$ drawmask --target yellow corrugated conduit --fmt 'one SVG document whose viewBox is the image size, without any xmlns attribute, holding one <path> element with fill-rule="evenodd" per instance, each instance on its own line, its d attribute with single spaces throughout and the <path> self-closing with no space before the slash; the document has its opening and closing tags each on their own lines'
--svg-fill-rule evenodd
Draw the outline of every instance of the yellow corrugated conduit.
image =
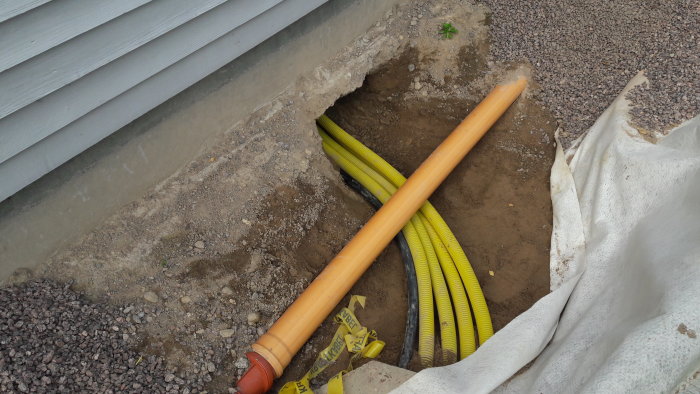
<svg viewBox="0 0 700 394">
<path fill-rule="evenodd" d="M 402 185 L 394 195 L 388 198 L 388 192 L 379 190 L 385 201 L 384 205 L 349 174 L 344 173 L 343 178 L 373 205 L 379 207 L 376 212 L 264 334 L 252 344 L 252 351 L 245 354 L 251 365 L 236 384 L 238 391 L 248 394 L 261 394 L 271 389 L 275 378 L 280 377 L 295 355 L 384 249 L 421 208 L 451 256 L 464 283 L 476 318 L 480 343 L 486 341 L 492 334 L 491 324 L 482 294 L 464 255 L 457 250 L 458 244 L 429 208 L 423 207 L 431 195 L 492 126 L 515 101 L 527 86 L 527 79 L 520 75 L 496 86 L 434 150 Z M 402 183 L 403 177 L 398 179 L 385 175 L 387 179 L 397 186 Z M 414 297 L 408 310 L 412 317 L 417 303 Z M 331 127 L 331 136 L 343 134 Z M 410 270 L 409 280 L 414 283 L 414 272 Z M 336 137 L 347 149 L 351 146 Z M 403 246 L 405 236 L 401 236 L 399 240 Z M 361 159 L 367 155 L 355 154 Z M 376 164 L 369 163 L 374 168 L 379 169 Z M 410 249 L 407 244 L 401 250 Z M 415 322 L 411 316 L 410 326 Z M 322 122 L 330 126 L 323 117 Z"/>
<path fill-rule="evenodd" d="M 460 358 L 466 357 L 475 350 L 474 330 L 471 321 L 471 316 L 461 302 L 463 293 L 452 278 L 456 270 L 461 279 L 474 312 L 480 345 L 493 335 L 492 324 L 486 303 L 478 281 L 466 256 L 452 232 L 434 207 L 427 201 L 419 210 L 429 224 L 426 228 L 431 227 L 437 237 L 433 237 L 432 244 L 435 249 L 443 271 L 448 279 L 455 307 L 459 329 L 460 345 Z M 377 181 L 391 194 L 406 181 L 405 177 L 379 156 L 343 130 L 325 115 L 318 118 L 318 124 L 328 133 L 327 138 L 348 152 L 348 157 L 355 157 L 363 164 L 365 172 L 368 169 L 384 181 Z M 430 236 L 429 229 L 426 234 Z M 387 185 L 391 184 L 392 188 Z"/>
<path fill-rule="evenodd" d="M 433 291 L 435 295 L 441 330 L 441 341 L 444 363 L 452 363 L 457 360 L 457 337 L 459 341 L 459 354 L 461 359 L 474 352 L 475 348 L 474 330 L 467 296 L 457 269 L 445 246 L 432 225 L 422 213 L 418 212 L 412 221 L 422 241 L 429 242 L 430 248 L 424 248 L 433 280 Z M 319 132 L 322 137 L 324 145 L 328 145 L 361 171 L 367 175 L 392 196 L 398 188 L 384 177 L 338 143 L 324 131 L 319 128 Z M 452 306 L 456 315 L 459 335 L 454 332 L 455 326 L 452 310 Z M 450 293 L 453 305 L 448 304 Z M 445 293 L 445 297 L 437 296 Z M 444 278 L 447 282 L 446 288 Z"/>
<path fill-rule="evenodd" d="M 452 298 L 457 319 L 460 359 L 464 358 L 471 354 L 476 350 L 475 335 L 469 303 L 464 287 L 456 267 L 445 246 L 433 227 L 425 217 L 421 211 L 417 214 L 426 224 L 425 228 L 434 247 L 443 272 L 446 278 Z"/>
<path fill-rule="evenodd" d="M 450 364 L 457 361 L 457 335 L 455 327 L 455 321 L 449 292 L 434 249 L 431 243 L 426 227 L 416 214 L 411 219 L 416 229 L 426 254 L 430 271 L 431 280 L 435 301 L 437 307 L 442 351 L 442 362 L 445 364 Z M 419 337 L 422 335 L 419 331 Z"/>
<path fill-rule="evenodd" d="M 422 242 L 412 220 L 404 226 L 402 230 L 413 256 L 418 286 L 419 324 L 418 354 L 423 366 L 429 366 L 433 365 L 434 349 L 435 325 L 434 321 L 433 296 L 431 281 L 431 272 Z M 341 168 L 368 190 L 384 204 L 392 195 L 358 166 L 357 158 L 344 155 L 337 149 L 338 145 L 324 132 L 319 129 L 323 140 L 323 148 L 327 155 Z"/>
</svg>

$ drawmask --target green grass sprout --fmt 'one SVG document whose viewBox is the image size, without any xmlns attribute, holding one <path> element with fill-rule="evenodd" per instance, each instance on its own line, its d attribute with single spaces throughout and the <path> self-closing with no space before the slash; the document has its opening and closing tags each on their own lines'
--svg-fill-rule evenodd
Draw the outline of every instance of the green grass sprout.
<svg viewBox="0 0 700 394">
<path fill-rule="evenodd" d="M 459 31 L 450 23 L 443 23 L 440 27 L 439 33 L 442 37 L 444 39 L 450 39 Z"/>
</svg>

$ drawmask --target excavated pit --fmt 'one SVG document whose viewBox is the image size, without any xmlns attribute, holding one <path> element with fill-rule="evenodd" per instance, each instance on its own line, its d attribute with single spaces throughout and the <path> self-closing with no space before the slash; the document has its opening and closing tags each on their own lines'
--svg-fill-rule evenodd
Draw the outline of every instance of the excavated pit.
<svg viewBox="0 0 700 394">
<path fill-rule="evenodd" d="M 484 291 L 496 331 L 528 308 L 549 291 L 549 250 L 552 218 L 549 191 L 549 173 L 555 150 L 553 143 L 556 123 L 549 113 L 528 98 L 523 98 L 504 115 L 478 145 L 454 171 L 430 199 L 453 230 L 469 257 Z M 419 165 L 477 103 L 464 98 L 416 93 L 414 77 L 422 73 L 414 65 L 422 63 L 416 50 L 407 50 L 399 57 L 385 64 L 366 78 L 362 87 L 337 101 L 326 113 L 343 128 L 391 163 L 404 174 L 411 174 Z M 388 344 L 378 360 L 395 365 L 401 349 L 407 305 L 405 275 L 397 246 L 393 242 L 352 289 L 351 294 L 368 295 L 368 306 L 357 314 L 363 324 L 376 330 Z M 343 246 L 334 235 L 347 233 L 333 225 L 346 215 L 365 222 L 371 213 L 367 203 L 361 202 L 350 188 L 341 185 L 326 192 L 338 203 L 321 215 L 321 229 L 311 231 L 301 250 L 311 254 L 295 256 L 318 270 Z M 484 71 L 486 63 L 476 48 L 467 48 L 459 52 L 461 68 L 445 83 L 468 85 Z M 313 351 L 302 351 L 293 361 L 278 384 L 301 376 L 313 361 Z M 318 351 L 328 344 L 337 326 L 328 319 L 304 348 Z M 324 373 L 319 381 L 328 378 L 346 366 L 343 358 L 338 364 Z M 409 368 L 420 369 L 416 353 Z M 345 305 L 348 296 L 336 309 Z"/>
</svg>

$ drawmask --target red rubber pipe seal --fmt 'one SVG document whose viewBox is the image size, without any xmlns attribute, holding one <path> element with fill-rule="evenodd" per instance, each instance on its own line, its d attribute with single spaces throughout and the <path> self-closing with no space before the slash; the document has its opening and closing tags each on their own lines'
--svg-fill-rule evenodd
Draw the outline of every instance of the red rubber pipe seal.
<svg viewBox="0 0 700 394">
<path fill-rule="evenodd" d="M 238 381 L 237 386 L 239 393 L 246 394 L 260 394 L 268 392 L 272 386 L 275 375 L 273 367 L 261 355 L 256 352 L 249 352 L 245 354 L 250 363 L 250 367 Z"/>
</svg>

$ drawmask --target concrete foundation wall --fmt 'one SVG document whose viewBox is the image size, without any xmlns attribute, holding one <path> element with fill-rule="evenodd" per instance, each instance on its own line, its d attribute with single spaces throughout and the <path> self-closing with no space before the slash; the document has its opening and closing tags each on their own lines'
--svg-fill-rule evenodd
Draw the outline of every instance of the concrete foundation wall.
<svg viewBox="0 0 700 394">
<path fill-rule="evenodd" d="M 216 138 L 245 118 L 252 111 L 280 93 L 302 73 L 311 69 L 324 58 L 330 56 L 372 25 L 400 0 L 378 2 L 367 0 L 331 0 L 289 27 L 89 149 L 0 204 L 0 280 L 6 279 L 19 268 L 34 268 L 63 246 L 79 238 L 120 207 L 144 194 L 215 143 Z"/>
</svg>

